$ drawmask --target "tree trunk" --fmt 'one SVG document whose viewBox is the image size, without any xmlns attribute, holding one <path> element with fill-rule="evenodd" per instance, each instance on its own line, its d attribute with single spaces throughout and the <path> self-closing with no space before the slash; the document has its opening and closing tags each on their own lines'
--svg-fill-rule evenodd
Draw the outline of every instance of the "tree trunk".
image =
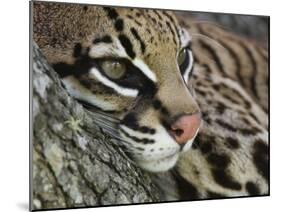
<svg viewBox="0 0 281 212">
<path fill-rule="evenodd" d="M 32 209 L 45 209 L 107 205 L 152 202 L 160 201 L 160 194 L 157 188 L 152 182 L 148 174 L 136 167 L 133 163 L 115 143 L 119 142 L 105 134 L 93 121 L 95 117 L 67 94 L 60 81 L 57 75 L 47 63 L 40 52 L 36 44 L 33 45 L 32 81 L 33 85 L 32 108 L 32 142 L 31 146 L 32 158 L 32 193 L 31 204 Z"/>
</svg>

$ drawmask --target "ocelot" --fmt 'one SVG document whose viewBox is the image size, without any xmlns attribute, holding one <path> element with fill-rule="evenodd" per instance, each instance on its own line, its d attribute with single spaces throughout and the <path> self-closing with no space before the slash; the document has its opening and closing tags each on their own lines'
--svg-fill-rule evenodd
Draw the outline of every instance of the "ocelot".
<svg viewBox="0 0 281 212">
<path fill-rule="evenodd" d="M 135 162 L 143 169 L 151 172 L 157 183 L 164 192 L 163 198 L 168 200 L 242 196 L 268 194 L 268 60 L 267 50 L 254 42 L 228 32 L 213 24 L 207 23 L 200 23 L 165 10 L 119 8 L 83 5 L 34 2 L 34 39 L 49 62 L 60 76 L 69 94 L 87 107 L 95 108 L 102 115 L 116 118 L 119 123 L 116 129 L 107 128 L 107 124 L 100 124 L 113 136 L 118 137 Z"/>
</svg>

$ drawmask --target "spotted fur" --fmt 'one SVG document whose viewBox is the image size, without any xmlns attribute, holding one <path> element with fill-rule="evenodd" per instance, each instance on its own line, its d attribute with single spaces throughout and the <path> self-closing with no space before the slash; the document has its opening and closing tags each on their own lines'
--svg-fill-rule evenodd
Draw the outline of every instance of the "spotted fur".
<svg viewBox="0 0 281 212">
<path fill-rule="evenodd" d="M 228 32 L 217 26 L 206 23 L 197 23 L 167 11 L 144 9 L 130 9 L 69 4 L 34 2 L 34 38 L 50 63 L 61 77 L 70 95 L 95 111 L 101 111 L 100 125 L 113 136 L 117 137 L 140 167 L 151 172 L 166 172 L 152 175 L 163 191 L 163 198 L 167 200 L 212 198 L 268 194 L 269 173 L 268 168 L 268 61 L 267 50 L 252 42 Z M 180 114 L 193 114 L 201 112 L 203 123 L 196 138 L 194 137 L 183 146 L 179 145 L 169 133 L 169 126 Z M 124 80 L 108 78 L 99 65 L 100 60 L 117 59 L 127 66 L 129 71 Z M 177 62 L 178 54 L 184 47 L 188 53 L 187 63 L 182 71 Z M 106 116 L 115 117 L 118 121 L 117 127 L 111 127 Z"/>
</svg>

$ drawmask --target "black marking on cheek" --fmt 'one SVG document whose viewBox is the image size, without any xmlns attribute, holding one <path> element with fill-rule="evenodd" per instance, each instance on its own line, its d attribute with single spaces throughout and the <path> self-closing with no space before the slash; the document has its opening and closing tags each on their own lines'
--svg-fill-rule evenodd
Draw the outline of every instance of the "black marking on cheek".
<svg viewBox="0 0 281 212">
<path fill-rule="evenodd" d="M 153 106 L 155 110 L 159 110 L 161 113 L 162 114 L 166 116 L 169 116 L 170 114 L 166 107 L 163 106 L 160 100 L 156 99 L 154 101 L 153 99 L 152 106 Z"/>
<path fill-rule="evenodd" d="M 249 181 L 250 182 L 247 182 L 245 186 L 247 191 L 249 194 L 250 195 L 258 195 L 260 194 L 260 190 L 258 186 L 254 183 Z"/>
<path fill-rule="evenodd" d="M 118 31 L 122 31 L 124 28 L 124 24 L 123 19 L 120 19 L 120 18 L 116 20 L 114 26 L 117 32 Z"/>
<path fill-rule="evenodd" d="M 128 113 L 130 114 L 127 114 L 121 122 L 121 124 L 128 126 L 131 128 L 137 128 L 138 126 L 136 115 L 137 114 L 132 113 Z"/>
<path fill-rule="evenodd" d="M 140 42 L 142 53 L 144 53 L 146 48 L 145 44 L 144 43 L 135 29 L 136 28 L 131 28 L 130 31 L 131 31 L 133 35 L 136 39 L 137 40 Z"/>
<path fill-rule="evenodd" d="M 156 130 L 152 128 L 145 126 L 139 126 L 136 116 L 134 113 L 129 113 L 129 114 L 125 116 L 123 120 L 120 122 L 121 124 L 126 126 L 135 131 L 137 131 L 148 134 L 155 134 L 156 132 Z"/>
<path fill-rule="evenodd" d="M 161 109 L 161 113 L 166 116 L 169 116 L 170 113 L 168 112 L 170 111 L 166 110 L 168 109 L 162 106 Z"/>
<path fill-rule="evenodd" d="M 111 19 L 115 19 L 119 16 L 115 9 L 109 7 L 105 7 L 103 8 L 107 13 L 108 17 Z"/>
<path fill-rule="evenodd" d="M 120 34 L 118 37 L 127 54 L 133 59 L 134 59 L 136 55 L 134 51 L 133 50 L 133 46 L 131 42 L 127 36 L 123 34 Z"/>
<path fill-rule="evenodd" d="M 253 146 L 253 161 L 255 166 L 258 171 L 268 182 L 269 179 L 269 175 L 268 160 L 269 149 L 267 145 L 261 141 L 256 141 Z"/>
<path fill-rule="evenodd" d="M 213 177 L 216 182 L 217 183 L 222 186 L 226 188 L 232 189 L 235 190 L 241 190 L 242 187 L 241 184 L 234 180 L 231 175 L 227 173 L 225 169 L 212 169 L 212 173 Z"/>
<path fill-rule="evenodd" d="M 106 35 L 100 38 L 97 38 L 93 40 L 93 44 L 96 44 L 101 42 L 106 43 L 112 43 L 112 40 L 110 36 L 108 35 Z"/>
<path fill-rule="evenodd" d="M 155 129 L 144 126 L 142 126 L 138 128 L 137 131 L 139 131 L 143 133 L 151 134 L 155 134 L 156 130 L 155 132 Z"/>
<path fill-rule="evenodd" d="M 152 104 L 153 104 L 154 109 L 158 110 L 159 109 L 162 107 L 162 103 L 158 100 L 154 100 Z"/>
<path fill-rule="evenodd" d="M 120 128 L 120 131 L 127 137 L 138 143 L 147 144 L 151 144 L 155 143 L 155 141 L 151 139 L 145 138 L 141 139 L 134 136 L 128 134 L 127 132 Z"/>
<path fill-rule="evenodd" d="M 58 74 L 61 78 L 63 78 L 74 74 L 75 70 L 75 69 L 74 65 L 70 65 L 65 63 L 57 63 L 52 65 L 54 69 Z"/>
<path fill-rule="evenodd" d="M 76 43 L 74 47 L 73 56 L 74 57 L 76 58 L 80 56 L 81 54 L 82 48 L 81 43 Z"/>
</svg>

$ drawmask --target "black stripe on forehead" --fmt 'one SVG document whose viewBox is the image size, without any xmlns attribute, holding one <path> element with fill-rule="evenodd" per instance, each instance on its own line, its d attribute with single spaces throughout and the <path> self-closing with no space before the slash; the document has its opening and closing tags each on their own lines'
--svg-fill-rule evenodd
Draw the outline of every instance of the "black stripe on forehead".
<svg viewBox="0 0 281 212">
<path fill-rule="evenodd" d="M 166 11 L 163 11 L 163 15 L 167 17 L 171 22 L 174 27 L 174 29 L 177 35 L 179 43 L 179 46 L 181 46 L 181 41 L 179 33 L 176 22 L 172 17 L 173 16 L 169 15 Z"/>
<path fill-rule="evenodd" d="M 133 59 L 134 59 L 136 55 L 133 49 L 133 46 L 131 42 L 127 36 L 123 34 L 120 34 L 118 37 L 127 54 Z"/>
<path fill-rule="evenodd" d="M 111 19 L 117 19 L 117 18 L 119 15 L 115 9 L 113 8 L 107 7 L 102 8 L 107 12 L 108 17 Z"/>
<path fill-rule="evenodd" d="M 132 27 L 130 30 L 137 41 L 138 40 L 140 42 L 142 53 L 146 52 L 145 51 L 146 46 L 145 45 L 144 43 L 137 32 L 135 28 Z"/>
<path fill-rule="evenodd" d="M 157 10 L 153 10 L 153 11 L 159 19 L 159 20 L 163 20 L 162 16 L 161 15 Z"/>
<path fill-rule="evenodd" d="M 124 20 L 121 18 L 120 17 L 116 10 L 113 8 L 105 7 L 104 9 L 106 12 L 109 18 L 113 20 L 114 22 L 114 27 L 117 32 L 119 32 L 123 31 L 124 27 Z"/>
<path fill-rule="evenodd" d="M 118 18 L 115 22 L 114 25 L 114 26 L 117 32 L 118 31 L 122 31 L 124 28 L 124 23 L 123 19 Z"/>
<path fill-rule="evenodd" d="M 173 35 L 173 42 L 177 45 L 176 39 L 175 38 L 176 36 L 172 28 L 170 23 L 167 21 L 166 20 L 166 24 Z"/>
</svg>

